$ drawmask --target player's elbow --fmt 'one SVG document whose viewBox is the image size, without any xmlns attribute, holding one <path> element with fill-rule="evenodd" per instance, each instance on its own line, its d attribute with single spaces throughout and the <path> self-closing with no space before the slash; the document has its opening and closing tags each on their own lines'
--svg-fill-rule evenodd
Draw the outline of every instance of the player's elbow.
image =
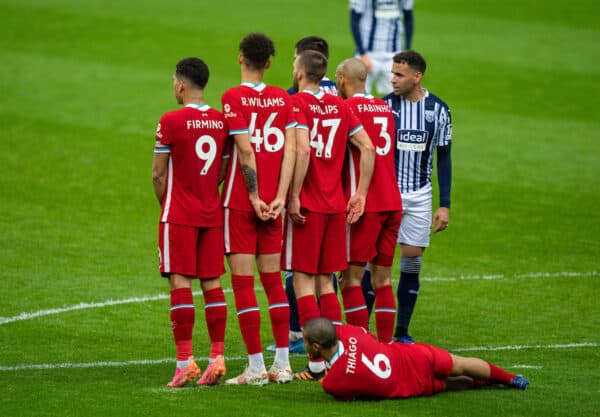
<svg viewBox="0 0 600 417">
<path fill-rule="evenodd" d="M 371 141 L 370 140 L 362 144 L 360 151 L 361 151 L 361 156 L 363 156 L 367 158 L 375 158 L 375 149 Z"/>
<path fill-rule="evenodd" d="M 310 147 L 308 143 L 298 143 L 296 149 L 297 159 L 302 160 L 306 160 L 310 158 Z"/>
<path fill-rule="evenodd" d="M 166 171 L 160 167 L 154 166 L 153 165 L 152 172 L 152 179 L 154 184 L 158 184 L 162 183 L 166 175 Z"/>
<path fill-rule="evenodd" d="M 247 148 L 238 149 L 239 153 L 239 158 L 241 163 L 247 164 L 248 160 L 249 162 L 253 156 L 253 152 L 251 148 L 247 146 Z"/>
</svg>

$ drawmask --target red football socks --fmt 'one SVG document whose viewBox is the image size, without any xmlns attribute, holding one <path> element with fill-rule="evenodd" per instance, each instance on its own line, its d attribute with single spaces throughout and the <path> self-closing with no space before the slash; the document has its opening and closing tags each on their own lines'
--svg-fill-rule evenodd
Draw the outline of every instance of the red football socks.
<svg viewBox="0 0 600 417">
<path fill-rule="evenodd" d="M 262 352 L 260 333 L 260 315 L 254 287 L 254 276 L 246 276 L 232 275 L 232 284 L 240 329 L 244 341 L 249 355 Z"/>
<path fill-rule="evenodd" d="M 377 335 L 379 341 L 385 343 L 391 342 L 394 330 L 394 323 L 396 315 L 396 304 L 393 290 L 391 285 L 386 285 L 375 289 L 375 315 Z"/>
<path fill-rule="evenodd" d="M 342 290 L 342 297 L 346 321 L 349 324 L 362 327 L 368 330 L 369 321 L 369 317 L 361 286 L 357 286 L 347 287 Z"/>
<path fill-rule="evenodd" d="M 341 309 L 336 293 L 328 293 L 320 296 L 319 299 L 320 306 L 321 316 L 328 319 L 335 324 L 341 324 L 342 320 L 341 319 L 342 316 Z"/>
<path fill-rule="evenodd" d="M 224 354 L 224 340 L 227 315 L 227 307 L 223 291 L 221 287 L 205 291 L 204 290 L 205 308 L 205 318 L 211 344 L 210 358 L 215 358 L 216 356 Z"/>
<path fill-rule="evenodd" d="M 171 291 L 170 296 L 171 303 L 170 316 L 172 329 L 176 346 L 177 361 L 182 361 L 186 360 L 193 355 L 192 346 L 192 335 L 195 318 L 195 310 L 193 302 L 193 296 L 190 288 L 180 288 Z"/>
<path fill-rule="evenodd" d="M 490 369 L 490 373 L 489 382 L 496 383 L 500 383 L 506 385 L 510 385 L 512 381 L 517 375 L 509 373 L 495 365 L 489 362 L 488 363 Z"/>
<path fill-rule="evenodd" d="M 318 305 L 316 299 L 314 295 L 310 294 L 310 295 L 303 296 L 297 299 L 297 303 L 300 320 L 300 325 L 303 326 L 308 321 L 320 317 L 320 313 Z"/>
<path fill-rule="evenodd" d="M 287 348 L 289 344 L 288 339 L 290 311 L 286 293 L 283 286 L 280 272 L 261 272 L 260 277 L 263 287 L 266 293 L 269 305 L 269 313 L 276 348 Z"/>
</svg>

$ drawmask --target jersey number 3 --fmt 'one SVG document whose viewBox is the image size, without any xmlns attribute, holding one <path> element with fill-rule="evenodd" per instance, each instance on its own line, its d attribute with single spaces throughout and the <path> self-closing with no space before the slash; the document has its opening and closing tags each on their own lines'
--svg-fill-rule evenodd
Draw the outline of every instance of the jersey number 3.
<svg viewBox="0 0 600 417">
<path fill-rule="evenodd" d="M 373 117 L 373 123 L 381 126 L 381 130 L 379 134 L 380 138 L 384 139 L 385 143 L 383 147 L 377 146 L 376 149 L 376 153 L 381 156 L 386 156 L 389 152 L 391 147 L 391 143 L 392 139 L 387 131 L 388 125 L 388 119 L 385 117 Z"/>
</svg>

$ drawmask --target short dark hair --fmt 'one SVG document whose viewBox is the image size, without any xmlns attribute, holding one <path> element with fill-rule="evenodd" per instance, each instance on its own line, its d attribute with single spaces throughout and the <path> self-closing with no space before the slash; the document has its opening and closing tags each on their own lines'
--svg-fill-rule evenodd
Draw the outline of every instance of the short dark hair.
<svg viewBox="0 0 600 417">
<path fill-rule="evenodd" d="M 273 41 L 263 33 L 250 33 L 241 40 L 239 47 L 240 51 L 244 58 L 247 64 L 256 69 L 263 69 L 271 56 L 275 56 L 275 49 Z"/>
<path fill-rule="evenodd" d="M 414 70 L 420 72 L 424 75 L 426 68 L 426 62 L 422 55 L 415 51 L 411 50 L 407 50 L 396 54 L 393 57 L 393 63 L 404 63 Z"/>
<path fill-rule="evenodd" d="M 315 83 L 319 83 L 325 75 L 327 70 L 327 58 L 320 52 L 312 50 L 307 50 L 298 54 L 298 69 L 303 69 L 309 81 Z"/>
<path fill-rule="evenodd" d="M 181 60 L 177 63 L 175 73 L 178 79 L 184 78 L 200 89 L 204 89 L 209 79 L 209 71 L 208 67 L 204 61 L 198 58 L 190 57 Z"/>
<path fill-rule="evenodd" d="M 324 55 L 328 60 L 329 56 L 329 51 L 328 44 L 326 40 L 320 37 L 316 36 L 309 36 L 299 40 L 295 45 L 296 53 L 299 54 L 304 51 L 308 50 L 312 50 L 317 51 Z"/>
<path fill-rule="evenodd" d="M 305 340 L 309 343 L 317 343 L 326 349 L 333 347 L 338 343 L 337 331 L 331 321 L 325 318 L 317 318 L 307 321 L 303 327 Z"/>
</svg>

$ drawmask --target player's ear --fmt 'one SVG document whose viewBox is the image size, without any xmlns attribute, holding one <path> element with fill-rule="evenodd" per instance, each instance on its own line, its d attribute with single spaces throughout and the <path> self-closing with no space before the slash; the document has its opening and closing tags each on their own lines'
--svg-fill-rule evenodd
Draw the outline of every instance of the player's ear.
<svg viewBox="0 0 600 417">
<path fill-rule="evenodd" d="M 264 69 L 269 69 L 270 65 L 271 65 L 271 61 L 270 60 L 266 60 L 268 61 L 265 63 Z"/>
<path fill-rule="evenodd" d="M 238 56 L 238 63 L 241 65 L 243 62 L 243 56 L 244 55 L 240 54 Z"/>
</svg>

